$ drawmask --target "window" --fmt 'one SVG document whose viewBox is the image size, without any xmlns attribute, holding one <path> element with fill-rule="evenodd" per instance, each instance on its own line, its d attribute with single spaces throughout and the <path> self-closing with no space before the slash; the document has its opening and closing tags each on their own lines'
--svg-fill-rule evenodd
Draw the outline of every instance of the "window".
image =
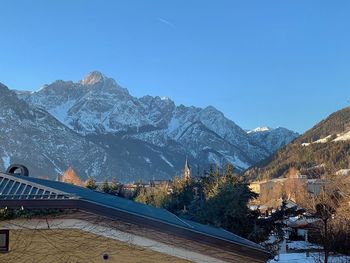
<svg viewBox="0 0 350 263">
<path fill-rule="evenodd" d="M 0 230 L 0 252 L 8 252 L 9 250 L 9 230 Z"/>
</svg>

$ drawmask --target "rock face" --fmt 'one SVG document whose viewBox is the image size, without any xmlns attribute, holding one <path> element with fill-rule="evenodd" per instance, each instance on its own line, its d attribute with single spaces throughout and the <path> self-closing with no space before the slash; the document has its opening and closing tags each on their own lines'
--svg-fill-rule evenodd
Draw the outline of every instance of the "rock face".
<svg viewBox="0 0 350 263">
<path fill-rule="evenodd" d="M 181 173 L 186 155 L 189 159 L 193 169 L 206 169 L 211 163 L 223 165 L 229 162 L 234 164 L 239 169 L 245 169 L 270 155 L 279 147 L 292 140 L 293 133 L 283 128 L 276 129 L 265 134 L 247 133 L 232 121 L 225 117 L 223 113 L 211 106 L 205 108 L 187 107 L 183 105 L 178 106 L 168 98 L 145 96 L 141 98 L 136 98 L 129 94 L 128 90 L 121 87 L 112 79 L 105 76 L 99 72 L 92 72 L 79 82 L 75 83 L 71 81 L 56 81 L 50 85 L 46 85 L 37 92 L 17 92 L 17 96 L 23 100 L 21 104 L 50 118 L 50 123 L 55 131 L 44 130 L 38 137 L 40 147 L 44 147 L 45 141 L 52 146 L 51 152 L 54 154 L 56 146 L 62 144 L 66 146 L 62 152 L 66 151 L 71 137 L 72 142 L 76 147 L 91 144 L 91 148 L 83 154 L 96 156 L 95 172 L 86 168 L 73 167 L 83 176 L 92 175 L 102 178 L 108 176 L 115 176 L 121 181 L 138 180 L 146 180 L 154 178 L 168 178 Z M 67 143 L 58 144 L 49 137 L 49 133 L 67 139 Z M 70 151 L 58 170 L 70 163 Z M 56 152 L 50 163 L 60 159 L 60 153 Z M 104 167 L 100 170 L 97 163 Z M 88 163 L 86 167 L 90 167 L 93 163 Z M 11 91 L 13 99 L 17 99 Z M 32 119 L 34 127 L 36 122 Z M 68 134 L 62 134 L 63 130 Z M 78 161 L 81 156 L 77 155 Z"/>
<path fill-rule="evenodd" d="M 247 132 L 251 138 L 255 140 L 258 144 L 264 147 L 268 152 L 273 153 L 285 145 L 289 143 L 295 139 L 299 136 L 299 134 L 290 130 L 281 127 L 273 129 L 274 128 L 264 127 L 259 127 L 257 128 Z"/>
<path fill-rule="evenodd" d="M 10 163 L 21 163 L 29 167 L 31 172 L 39 176 L 45 176 L 50 175 L 53 177 L 62 172 L 68 166 L 75 166 L 84 175 L 90 174 L 96 176 L 102 173 L 110 173 L 104 165 L 109 161 L 109 157 L 104 149 L 83 137 L 62 124 L 51 115 L 45 111 L 31 106 L 17 98 L 16 94 L 0 83 L 0 136 L 1 140 L 0 149 L 0 167 L 4 169 L 8 167 Z"/>
</svg>

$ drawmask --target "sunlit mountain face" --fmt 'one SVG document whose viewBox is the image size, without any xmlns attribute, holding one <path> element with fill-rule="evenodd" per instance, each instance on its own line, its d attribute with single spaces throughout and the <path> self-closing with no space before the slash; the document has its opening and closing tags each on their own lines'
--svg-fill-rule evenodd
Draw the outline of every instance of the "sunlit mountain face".
<svg viewBox="0 0 350 263">
<path fill-rule="evenodd" d="M 11 92 L 3 85 L 0 90 L 14 101 L 4 109 L 2 120 L 5 126 L 11 131 L 17 125 L 31 138 L 24 142 L 18 131 L 19 148 L 14 149 L 12 145 L 1 145 L 3 167 L 17 159 L 21 159 L 25 154 L 23 150 L 24 146 L 38 151 L 35 157 L 27 156 L 27 165 L 40 168 L 40 175 L 54 176 L 70 166 L 74 167 L 82 177 L 93 176 L 98 178 L 115 177 L 122 181 L 145 180 L 156 178 L 169 178 L 181 173 L 186 157 L 190 160 L 192 169 L 201 171 L 209 168 L 210 164 L 222 166 L 230 162 L 239 170 L 245 169 L 269 156 L 279 148 L 299 135 L 284 128 L 262 128 L 247 132 L 211 105 L 205 108 L 176 105 L 170 98 L 146 96 L 139 98 L 133 96 L 113 80 L 96 71 L 89 74 L 77 83 L 70 81 L 56 81 L 35 92 Z M 17 121 L 8 124 L 9 112 L 18 112 L 12 117 Z M 20 118 L 21 112 L 33 112 L 34 116 L 25 115 Z M 10 141 L 15 141 L 12 133 Z M 30 127 L 30 131 L 24 131 Z"/>
</svg>

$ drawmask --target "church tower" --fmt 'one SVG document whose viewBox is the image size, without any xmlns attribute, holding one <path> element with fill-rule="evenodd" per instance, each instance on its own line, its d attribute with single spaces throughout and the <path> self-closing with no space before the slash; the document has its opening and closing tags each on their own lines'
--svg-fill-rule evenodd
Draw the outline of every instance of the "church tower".
<svg viewBox="0 0 350 263">
<path fill-rule="evenodd" d="M 186 181 L 187 180 L 191 179 L 191 171 L 190 166 L 189 166 L 187 157 L 186 156 L 185 166 L 183 172 L 183 177 Z"/>
</svg>

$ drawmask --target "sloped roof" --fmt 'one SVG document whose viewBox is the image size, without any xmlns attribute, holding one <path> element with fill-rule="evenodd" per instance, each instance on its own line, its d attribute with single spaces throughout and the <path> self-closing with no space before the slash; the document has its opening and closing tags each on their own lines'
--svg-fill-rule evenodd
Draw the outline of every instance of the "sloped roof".
<svg viewBox="0 0 350 263">
<path fill-rule="evenodd" d="M 21 178 L 11 175 L 4 174 L 0 173 L 0 200 L 13 199 L 11 200 L 18 199 L 65 199 L 69 198 L 67 194 L 63 192 L 53 188 L 45 186 L 41 184 L 38 184 L 34 182 L 29 183 L 28 180 L 24 180 Z"/>
<path fill-rule="evenodd" d="M 240 237 L 223 229 L 201 224 L 180 218 L 164 209 L 157 208 L 139 203 L 115 196 L 95 191 L 66 183 L 36 178 L 12 174 L 8 174 L 0 173 L 0 206 L 11 204 L 18 207 L 23 203 L 28 204 L 30 200 L 32 204 L 41 201 L 49 201 L 53 200 L 58 201 L 62 204 L 71 200 L 79 200 L 78 210 L 93 204 L 95 210 L 106 216 L 113 213 L 113 211 L 118 212 L 118 215 L 126 215 L 130 217 L 143 219 L 143 222 L 152 222 L 161 225 L 166 225 L 171 226 L 171 229 L 178 229 L 178 232 L 182 234 L 187 231 L 203 236 L 207 241 L 211 239 L 221 240 L 220 242 L 235 244 L 241 251 L 249 249 L 264 257 L 269 257 L 270 255 L 263 247 L 255 243 Z M 44 206 L 46 202 L 41 202 Z"/>
</svg>

